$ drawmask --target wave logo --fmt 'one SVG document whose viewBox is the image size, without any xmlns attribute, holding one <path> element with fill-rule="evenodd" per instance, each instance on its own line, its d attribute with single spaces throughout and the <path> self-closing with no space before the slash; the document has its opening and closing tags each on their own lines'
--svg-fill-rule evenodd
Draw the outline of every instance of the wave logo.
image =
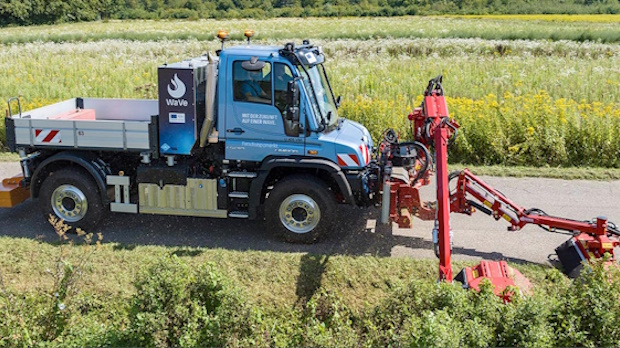
<svg viewBox="0 0 620 348">
<path fill-rule="evenodd" d="M 173 79 L 171 79 L 171 84 L 168 85 L 167 88 L 169 95 L 173 98 L 178 99 L 184 96 L 186 92 L 186 87 L 182 80 L 179 79 L 177 74 L 175 74 Z"/>
</svg>

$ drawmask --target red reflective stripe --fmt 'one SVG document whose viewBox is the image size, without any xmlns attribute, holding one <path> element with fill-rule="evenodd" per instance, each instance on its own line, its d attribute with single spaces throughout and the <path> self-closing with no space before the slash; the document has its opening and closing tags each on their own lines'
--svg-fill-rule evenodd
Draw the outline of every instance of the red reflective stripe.
<svg viewBox="0 0 620 348">
<path fill-rule="evenodd" d="M 340 157 L 339 155 L 338 158 L 338 164 L 341 166 L 346 167 L 347 165 Z"/>
<path fill-rule="evenodd" d="M 349 156 L 359 167 L 359 161 L 358 157 L 354 154 L 350 154 Z"/>
<path fill-rule="evenodd" d="M 360 145 L 360 150 L 362 154 L 362 158 L 364 162 L 364 164 L 367 164 L 369 161 L 369 152 L 367 147 L 365 144 L 361 144 L 363 145 Z"/>
<path fill-rule="evenodd" d="M 54 131 L 50 131 L 50 133 L 41 141 L 44 142 L 49 142 L 57 135 L 59 131 L 57 130 L 52 130 Z"/>
<path fill-rule="evenodd" d="M 37 136 L 43 131 L 41 129 L 37 129 L 36 131 L 35 129 L 35 136 Z"/>
</svg>

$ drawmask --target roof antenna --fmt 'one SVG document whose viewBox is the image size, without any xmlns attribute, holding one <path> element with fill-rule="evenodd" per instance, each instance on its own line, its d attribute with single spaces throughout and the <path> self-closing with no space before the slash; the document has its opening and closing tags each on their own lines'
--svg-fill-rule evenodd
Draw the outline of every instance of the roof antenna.
<svg viewBox="0 0 620 348">
<path fill-rule="evenodd" d="M 244 35 L 247 39 L 247 44 L 250 45 L 251 37 L 253 37 L 255 33 L 254 32 L 253 30 L 245 30 L 244 33 Z"/>
<path fill-rule="evenodd" d="M 225 49 L 224 48 L 224 42 L 229 38 L 229 34 L 227 31 L 223 30 L 219 30 L 217 34 L 217 37 L 220 39 L 221 43 L 221 50 Z"/>
</svg>

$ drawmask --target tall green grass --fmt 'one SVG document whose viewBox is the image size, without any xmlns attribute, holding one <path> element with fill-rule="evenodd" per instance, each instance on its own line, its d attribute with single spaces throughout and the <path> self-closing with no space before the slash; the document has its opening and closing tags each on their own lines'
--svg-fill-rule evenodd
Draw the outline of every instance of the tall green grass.
<svg viewBox="0 0 620 348">
<path fill-rule="evenodd" d="M 593 44 L 510 42 L 503 41 L 489 42 L 477 40 L 413 40 L 400 39 L 363 41 L 351 40 L 320 41 L 328 55 L 326 64 L 336 91 L 350 101 L 360 96 L 389 100 L 404 98 L 412 105 L 415 96 L 419 95 L 430 78 L 440 73 L 444 74 L 446 91 L 450 96 L 480 99 L 491 93 L 501 97 L 507 92 L 517 95 L 533 94 L 543 90 L 554 98 L 569 98 L 578 101 L 612 103 L 618 102 L 620 48 L 616 45 Z M 6 78 L 0 80 L 0 98 L 4 100 L 11 96 L 23 95 L 27 108 L 55 100 L 79 96 L 135 98 L 144 96 L 144 90 L 138 87 L 157 82 L 156 75 L 158 65 L 199 55 L 220 48 L 215 39 L 207 42 L 195 40 L 135 43 L 121 40 L 111 40 L 103 42 L 73 43 L 35 43 L 5 46 L 0 53 L 0 69 L 6 73 Z M 277 41 L 264 41 L 265 44 L 282 44 Z"/>
<path fill-rule="evenodd" d="M 473 164 L 580 166 L 599 166 L 615 168 L 619 167 L 618 116 L 620 101 L 620 46 L 598 42 L 459 39 L 320 39 L 324 33 L 338 37 L 338 33 L 354 36 L 368 29 L 380 31 L 388 36 L 401 28 L 381 18 L 357 21 L 345 19 L 326 22 L 322 19 L 308 19 L 307 23 L 322 25 L 312 42 L 323 45 L 328 59 L 326 63 L 335 92 L 343 96 L 341 115 L 359 121 L 368 127 L 376 139 L 386 127 L 397 128 L 405 137 L 409 129 L 406 116 L 420 101 L 419 97 L 428 80 L 442 72 L 453 117 L 462 123 L 462 135 L 452 151 L 451 160 Z M 158 66 L 219 49 L 220 43 L 212 38 L 205 41 L 196 39 L 147 41 L 115 40 L 58 43 L 40 42 L 4 45 L 0 53 L 0 69 L 8 76 L 0 81 L 0 99 L 22 94 L 25 110 L 73 97 L 152 98 Z M 137 24 L 141 24 L 144 34 L 155 38 L 168 28 L 174 34 L 187 34 L 193 25 L 231 25 L 236 30 L 257 23 L 273 37 L 284 36 L 286 28 L 300 29 L 295 33 L 302 37 L 304 29 L 297 27 L 302 21 L 280 19 L 271 21 L 206 22 L 150 22 L 86 23 L 58 26 L 25 28 L 15 35 L 52 35 L 87 30 L 86 35 L 115 35 Z M 397 24 L 419 26 L 421 32 L 440 33 L 432 21 L 462 26 L 465 20 L 411 17 L 389 19 Z M 468 20 L 472 28 L 484 32 L 492 21 Z M 259 34 L 258 44 L 279 45 L 292 39 L 266 39 Z M 513 28 L 517 32 L 540 23 L 527 21 Z M 550 26 L 581 25 L 585 23 L 553 23 L 542 23 Z M 511 20 L 496 20 L 506 26 Z M 227 47 L 243 42 L 227 42 Z M 617 29 L 606 28 L 607 32 L 615 33 Z M 0 113 L 7 107 L 0 104 Z M 0 133 L 0 144 L 5 140 Z"/>
<path fill-rule="evenodd" d="M 243 31 L 247 29 L 256 30 L 259 39 L 269 39 L 284 40 L 312 38 L 319 39 L 349 39 L 364 40 L 382 38 L 479 38 L 489 40 L 546 40 L 595 41 L 607 43 L 620 42 L 620 14 L 615 22 L 570 22 L 528 21 L 504 19 L 483 19 L 451 18 L 430 16 L 331 18 L 283 18 L 263 20 L 247 19 L 222 20 L 174 21 L 112 21 L 8 28 L 0 29 L 0 43 L 4 44 L 43 41 L 59 42 L 121 39 L 141 41 L 180 40 L 195 39 L 203 41 L 212 40 L 219 29 L 229 30 L 233 39 L 241 40 Z"/>
</svg>

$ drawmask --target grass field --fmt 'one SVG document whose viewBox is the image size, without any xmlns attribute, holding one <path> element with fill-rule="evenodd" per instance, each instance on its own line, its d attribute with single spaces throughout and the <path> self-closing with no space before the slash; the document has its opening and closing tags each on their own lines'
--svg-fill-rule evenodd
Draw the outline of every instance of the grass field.
<svg viewBox="0 0 620 348">
<path fill-rule="evenodd" d="M 547 15 L 549 14 L 510 14 L 506 15 L 449 15 L 445 17 L 454 18 L 479 19 L 485 20 L 492 19 L 496 20 L 523 21 L 562 22 L 576 22 L 599 23 L 620 23 L 620 16 L 616 14 L 583 14 L 579 15 L 563 14 Z"/>
<path fill-rule="evenodd" d="M 242 39 L 243 30 L 251 28 L 264 38 L 283 40 L 311 38 L 322 39 L 349 39 L 364 40 L 382 38 L 479 38 L 491 40 L 499 39 L 599 41 L 609 43 L 620 42 L 620 31 L 616 28 L 620 22 L 620 15 L 552 16 L 538 16 L 536 21 L 531 17 L 476 16 L 475 18 L 462 18 L 410 16 L 384 18 L 380 17 L 330 18 L 285 18 L 266 20 L 241 19 L 237 20 L 155 21 L 124 21 L 94 22 L 44 26 L 6 28 L 1 30 L 0 43 L 20 43 L 38 41 L 52 41 L 56 42 L 100 40 L 105 39 L 124 39 L 144 41 L 161 40 L 184 40 L 192 38 L 200 40 L 211 40 L 219 29 L 230 30 L 232 39 Z M 558 18 L 580 18 L 580 21 L 554 20 Z"/>
<path fill-rule="evenodd" d="M 599 31 L 605 35 L 620 35 L 616 20 L 618 16 L 582 17 L 582 21 L 572 22 L 561 16 L 548 16 L 559 20 L 531 20 L 518 17 L 460 18 L 427 17 L 332 19 L 281 19 L 262 21 L 199 21 L 195 22 L 149 21 L 81 23 L 69 25 L 31 27 L 23 29 L 7 28 L 0 31 L 8 42 L 27 42 L 6 44 L 0 53 L 0 68 L 8 77 L 0 81 L 0 99 L 22 94 L 26 109 L 77 96 L 139 98 L 154 98 L 157 65 L 216 50 L 220 43 L 212 37 L 217 28 L 229 28 L 238 38 L 243 28 L 252 27 L 258 31 L 256 43 L 276 45 L 306 37 L 324 46 L 328 59 L 327 65 L 336 92 L 344 97 L 341 115 L 364 123 L 376 139 L 386 127 L 396 128 L 404 134 L 409 131 L 405 116 L 420 101 L 419 96 L 429 78 L 443 72 L 451 115 L 462 124 L 463 130 L 452 152 L 451 161 L 479 165 L 504 165 L 568 167 L 582 166 L 620 168 L 620 60 L 620 47 L 617 43 L 585 42 L 571 40 L 553 41 L 549 35 L 542 40 L 483 39 L 487 32 L 501 38 L 500 31 L 509 29 L 512 34 L 533 29 L 540 33 L 580 31 L 587 32 Z"/>
</svg>

